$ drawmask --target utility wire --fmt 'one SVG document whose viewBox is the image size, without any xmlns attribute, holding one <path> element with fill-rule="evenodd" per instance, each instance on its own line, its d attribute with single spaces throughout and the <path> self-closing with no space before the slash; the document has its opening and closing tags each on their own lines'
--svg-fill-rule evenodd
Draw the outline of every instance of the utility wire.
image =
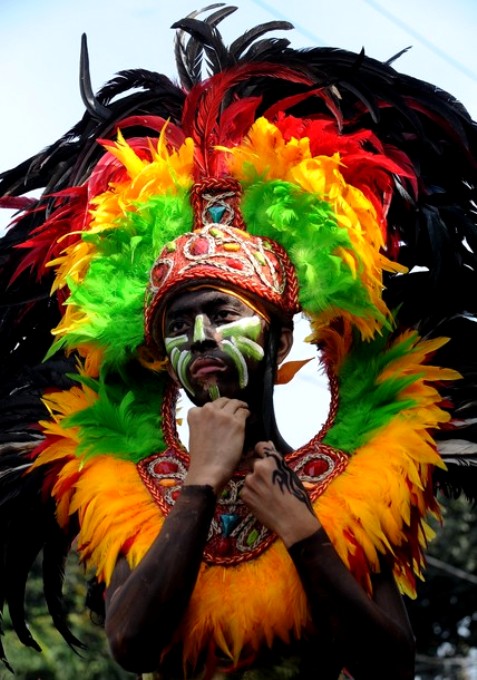
<svg viewBox="0 0 477 680">
<path fill-rule="evenodd" d="M 452 57 L 408 24 L 373 0 L 361 0 L 385 17 L 397 26 L 408 33 L 419 41 L 428 49 L 468 77 L 477 82 L 477 74 L 459 61 Z"/>
<path fill-rule="evenodd" d="M 377 2 L 373 0 L 361 0 L 366 4 L 416 39 L 425 47 L 454 68 L 476 82 L 477 82 L 477 74 L 459 61 L 455 59 L 401 19 L 384 8 Z M 294 25 L 295 29 L 309 39 L 316 45 L 326 45 L 329 42 L 318 36 L 307 28 L 293 21 L 283 13 L 278 11 L 276 7 L 262 0 L 251 0 L 254 4 L 268 12 L 277 19 L 288 21 Z"/>
</svg>

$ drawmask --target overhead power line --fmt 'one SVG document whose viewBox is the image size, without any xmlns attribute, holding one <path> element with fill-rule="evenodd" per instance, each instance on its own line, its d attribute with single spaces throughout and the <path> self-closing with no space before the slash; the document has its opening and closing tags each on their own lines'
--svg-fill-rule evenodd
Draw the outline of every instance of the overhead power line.
<svg viewBox="0 0 477 680">
<path fill-rule="evenodd" d="M 477 82 L 477 74 L 459 61 L 450 56 L 450 55 L 408 24 L 373 0 L 362 0 L 368 5 L 385 17 L 397 26 L 408 33 L 419 41 L 428 49 L 455 68 L 468 77 Z"/>
<path fill-rule="evenodd" d="M 458 60 L 454 58 L 415 29 L 397 16 L 387 10 L 378 3 L 373 0 L 361 0 L 366 4 L 404 31 L 417 40 L 428 49 L 451 66 L 465 75 L 477 83 L 477 74 Z M 255 5 L 270 13 L 274 18 L 288 21 L 294 25 L 295 29 L 312 41 L 316 45 L 327 45 L 329 42 L 318 36 L 303 25 L 298 24 L 285 14 L 272 5 L 262 0 L 251 0 Z"/>
</svg>

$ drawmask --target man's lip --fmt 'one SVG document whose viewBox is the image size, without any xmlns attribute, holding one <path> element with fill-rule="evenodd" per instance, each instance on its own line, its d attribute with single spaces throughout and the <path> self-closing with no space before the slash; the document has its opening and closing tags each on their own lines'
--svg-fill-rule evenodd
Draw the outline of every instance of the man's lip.
<svg viewBox="0 0 477 680">
<path fill-rule="evenodd" d="M 211 374 L 227 370 L 227 366 L 222 360 L 211 357 L 201 357 L 194 360 L 190 368 L 190 374 L 193 380 L 194 379 L 206 378 Z"/>
</svg>

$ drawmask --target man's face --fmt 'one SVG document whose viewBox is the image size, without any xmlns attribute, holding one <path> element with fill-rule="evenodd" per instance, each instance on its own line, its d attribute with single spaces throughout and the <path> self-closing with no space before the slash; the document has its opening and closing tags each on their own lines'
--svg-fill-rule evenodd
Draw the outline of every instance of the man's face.
<svg viewBox="0 0 477 680">
<path fill-rule="evenodd" d="M 264 337 L 267 324 L 263 318 L 243 301 L 229 294 L 208 287 L 194 291 L 187 291 L 177 296 L 166 309 L 164 320 L 164 344 L 175 375 L 194 403 L 201 405 L 222 396 L 246 399 L 248 389 L 261 374 L 260 363 L 264 356 Z"/>
</svg>

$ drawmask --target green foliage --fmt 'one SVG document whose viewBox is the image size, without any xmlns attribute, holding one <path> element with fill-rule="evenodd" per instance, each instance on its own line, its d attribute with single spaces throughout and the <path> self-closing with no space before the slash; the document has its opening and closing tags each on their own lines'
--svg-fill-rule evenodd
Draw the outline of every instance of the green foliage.
<svg viewBox="0 0 477 680">
<path fill-rule="evenodd" d="M 430 561 L 424 582 L 419 585 L 417 601 L 409 603 L 408 607 L 417 642 L 417 652 L 424 657 L 435 657 L 437 653 L 446 657 L 466 657 L 471 648 L 477 648 L 477 588 L 475 576 L 477 572 L 477 508 L 472 506 L 463 498 L 456 500 L 442 499 L 444 522 L 443 527 L 437 527 L 437 537 L 431 544 L 429 550 Z M 452 672 L 448 677 L 457 678 Z"/>
<path fill-rule="evenodd" d="M 69 559 L 66 573 L 65 592 L 71 616 L 70 617 L 71 629 L 87 648 L 77 653 L 70 648 L 53 626 L 43 599 L 40 564 L 36 563 L 28 585 L 26 601 L 32 635 L 43 649 L 41 653 L 24 646 L 18 641 L 11 630 L 8 615 L 5 616 L 4 626 L 5 630 L 4 643 L 7 657 L 15 672 L 14 676 L 5 668 L 0 668 L 0 680 L 85 680 L 134 680 L 135 676 L 122 670 L 112 660 L 109 654 L 103 629 L 92 622 L 89 611 L 85 608 L 86 580 L 83 569 L 79 565 L 74 552 Z"/>
</svg>

